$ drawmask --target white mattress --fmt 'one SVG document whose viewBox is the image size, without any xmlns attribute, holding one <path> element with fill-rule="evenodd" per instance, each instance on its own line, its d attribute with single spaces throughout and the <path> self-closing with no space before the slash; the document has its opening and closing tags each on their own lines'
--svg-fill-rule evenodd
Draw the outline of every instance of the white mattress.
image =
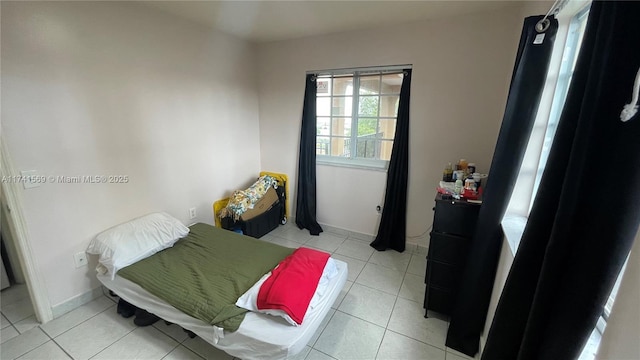
<svg viewBox="0 0 640 360">
<path fill-rule="evenodd" d="M 193 332 L 207 342 L 231 355 L 245 360 L 256 359 L 283 359 L 294 356 L 304 349 L 337 298 L 346 281 L 348 273 L 347 263 L 334 259 L 339 273 L 330 280 L 328 290 L 314 308 L 308 310 L 303 321 L 302 325 L 296 327 L 289 324 L 282 318 L 248 311 L 238 330 L 234 332 L 228 332 L 219 327 L 210 325 L 198 319 L 193 318 L 178 310 L 159 298 L 151 294 L 136 284 L 116 275 L 114 281 L 108 276 L 98 275 L 97 278 L 108 288 L 130 303 L 134 305 Z"/>
</svg>

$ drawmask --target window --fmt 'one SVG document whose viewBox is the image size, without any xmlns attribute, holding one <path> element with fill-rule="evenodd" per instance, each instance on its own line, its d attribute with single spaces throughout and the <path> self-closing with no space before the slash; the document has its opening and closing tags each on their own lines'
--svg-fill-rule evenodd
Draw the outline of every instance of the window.
<svg viewBox="0 0 640 360">
<path fill-rule="evenodd" d="M 403 78 L 402 69 L 363 70 L 319 75 L 317 81 L 316 155 L 318 163 L 360 167 L 385 169 L 391 156 L 396 124 L 400 90 Z"/>
<path fill-rule="evenodd" d="M 570 25 L 558 78 L 547 125 L 542 148 L 536 174 L 533 194 L 536 193 L 543 173 L 556 130 L 566 98 L 582 41 L 588 17 L 589 9 L 588 7 L 582 10 L 572 18 Z M 533 202 L 533 196 L 530 205 L 531 206 Z"/>
<path fill-rule="evenodd" d="M 506 217 L 513 218 L 522 218 L 519 222 L 525 223 L 534 200 L 547 160 L 562 110 L 566 99 L 569 86 L 573 73 L 587 22 L 589 6 L 573 10 L 573 15 L 559 19 L 561 28 L 564 27 L 566 35 L 566 40 L 559 36 L 556 41 L 554 52 L 551 59 L 546 81 L 537 115 L 518 176 L 507 211 Z M 515 253 L 519 239 L 509 240 L 516 246 L 512 249 Z"/>
</svg>

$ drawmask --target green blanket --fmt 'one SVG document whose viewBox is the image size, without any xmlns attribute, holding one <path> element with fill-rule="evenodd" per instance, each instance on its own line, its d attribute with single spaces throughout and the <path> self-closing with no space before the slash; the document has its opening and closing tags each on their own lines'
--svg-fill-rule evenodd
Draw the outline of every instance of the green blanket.
<svg viewBox="0 0 640 360">
<path fill-rule="evenodd" d="M 190 316 L 232 332 L 237 330 L 247 311 L 234 305 L 237 299 L 261 278 L 294 250 L 201 223 L 190 226 L 190 232 L 188 236 L 178 241 L 174 246 L 120 270 L 118 275 L 135 283 Z"/>
</svg>

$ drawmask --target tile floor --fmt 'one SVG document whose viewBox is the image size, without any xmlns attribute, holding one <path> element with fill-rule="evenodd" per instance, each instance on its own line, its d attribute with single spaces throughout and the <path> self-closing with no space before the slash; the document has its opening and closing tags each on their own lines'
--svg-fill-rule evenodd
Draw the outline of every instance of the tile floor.
<svg viewBox="0 0 640 360">
<path fill-rule="evenodd" d="M 295 359 L 398 359 L 453 360 L 470 358 L 444 346 L 448 320 L 437 316 L 425 319 L 422 305 L 426 263 L 424 250 L 416 249 L 399 253 L 394 251 L 376 252 L 369 246 L 367 237 L 342 231 L 324 232 L 318 237 L 313 237 L 287 223 L 265 236 L 263 240 L 291 247 L 307 246 L 330 252 L 334 258 L 347 262 L 349 267 L 348 281 L 333 307 L 308 345 Z M 2 329 L 0 351 L 0 359 L 234 359 L 198 338 L 190 339 L 177 325 L 166 326 L 162 320 L 149 327 L 135 327 L 132 318 L 125 319 L 116 314 L 116 300 L 108 296 L 101 297 L 43 325 L 37 324 L 24 284 L 1 291 Z"/>
</svg>

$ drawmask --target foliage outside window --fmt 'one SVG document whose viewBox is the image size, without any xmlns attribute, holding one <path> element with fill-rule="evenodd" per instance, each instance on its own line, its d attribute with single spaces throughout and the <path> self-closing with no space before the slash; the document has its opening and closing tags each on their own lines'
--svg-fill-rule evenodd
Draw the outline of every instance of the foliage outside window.
<svg viewBox="0 0 640 360">
<path fill-rule="evenodd" d="M 318 162 L 360 167 L 386 168 L 391 155 L 396 125 L 400 90 L 403 78 L 402 71 L 356 71 L 346 74 L 319 75 L 317 81 L 317 120 L 316 153 Z"/>
</svg>

